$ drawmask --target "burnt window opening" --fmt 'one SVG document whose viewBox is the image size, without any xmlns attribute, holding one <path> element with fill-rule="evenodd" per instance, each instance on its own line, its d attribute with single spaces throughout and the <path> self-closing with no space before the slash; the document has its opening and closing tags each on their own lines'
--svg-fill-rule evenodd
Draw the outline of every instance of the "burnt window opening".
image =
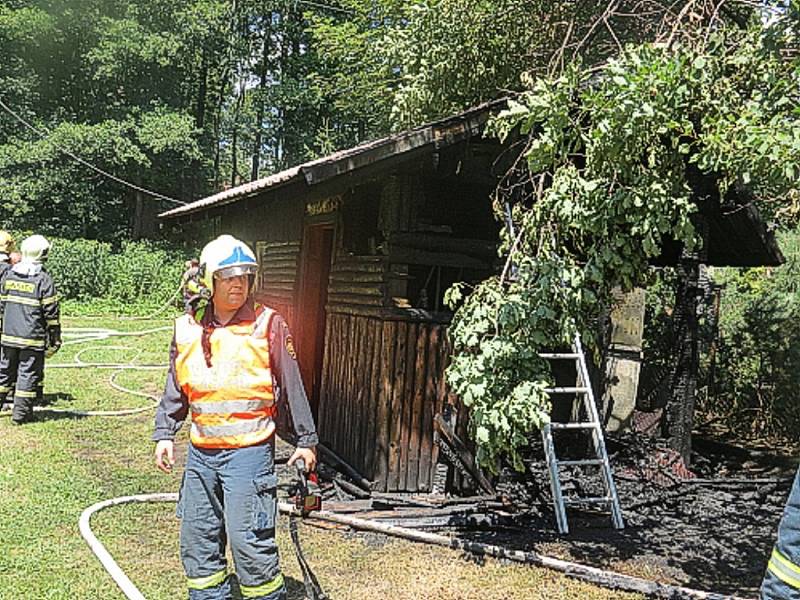
<svg viewBox="0 0 800 600">
<path fill-rule="evenodd" d="M 422 265 L 408 265 L 407 288 L 407 298 L 409 307 L 433 312 L 449 312 L 450 308 L 444 304 L 444 296 L 446 292 L 453 284 L 463 282 L 475 285 L 490 275 L 488 272 L 471 268 Z"/>
</svg>

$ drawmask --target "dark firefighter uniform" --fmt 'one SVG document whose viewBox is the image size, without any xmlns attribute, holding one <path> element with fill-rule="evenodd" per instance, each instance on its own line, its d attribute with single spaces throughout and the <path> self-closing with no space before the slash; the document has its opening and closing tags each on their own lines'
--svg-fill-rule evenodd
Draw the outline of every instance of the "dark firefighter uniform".
<svg viewBox="0 0 800 600">
<path fill-rule="evenodd" d="M 761 588 L 761 599 L 766 600 L 800 600 L 800 470 L 798 470 L 779 525 L 777 540 L 768 561 L 767 569 Z"/>
<path fill-rule="evenodd" d="M 11 419 L 16 423 L 22 423 L 31 417 L 35 399 L 41 395 L 41 382 L 43 382 L 45 350 L 56 349 L 61 345 L 61 334 L 59 300 L 52 277 L 43 269 L 30 275 L 13 267 L 5 271 L 0 283 L 0 317 L 2 321 L 2 334 L 0 338 L 0 402 L 4 402 L 8 394 L 14 389 L 14 406 Z"/>
<path fill-rule="evenodd" d="M 297 447 L 313 447 L 319 442 L 299 372 L 291 336 L 282 317 L 268 308 L 256 307 L 250 299 L 225 326 L 216 322 L 210 309 L 196 315 L 186 314 L 176 320 L 165 389 L 156 414 L 153 441 L 172 440 L 186 417 L 191 414 L 190 444 L 177 510 L 181 523 L 181 559 L 188 579 L 189 597 L 193 600 L 227 600 L 231 594 L 225 550 L 226 537 L 229 541 L 243 599 L 275 600 L 285 597 L 285 588 L 279 565 L 275 534 L 277 503 L 276 498 L 277 478 L 274 471 L 274 435 L 278 421 L 289 416 Z"/>
</svg>

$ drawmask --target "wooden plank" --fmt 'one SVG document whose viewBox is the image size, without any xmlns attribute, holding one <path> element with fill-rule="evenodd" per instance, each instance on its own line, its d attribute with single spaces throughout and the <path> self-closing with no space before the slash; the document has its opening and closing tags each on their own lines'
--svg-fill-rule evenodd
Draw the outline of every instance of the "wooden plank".
<svg viewBox="0 0 800 600">
<path fill-rule="evenodd" d="M 389 472 L 387 487 L 387 491 L 397 491 L 399 487 L 401 444 L 403 396 L 405 390 L 406 356 L 408 329 L 408 324 L 402 322 L 397 325 L 395 340 L 395 359 L 393 367 L 393 391 L 390 418 Z"/>
<path fill-rule="evenodd" d="M 266 273 L 277 270 L 292 269 L 297 267 L 299 255 L 293 256 L 268 256 L 262 268 L 262 273 Z"/>
<path fill-rule="evenodd" d="M 440 330 L 440 337 L 439 350 L 437 353 L 437 359 L 436 370 L 438 374 L 438 381 L 436 405 L 434 414 L 439 414 L 443 413 L 445 404 L 447 399 L 447 385 L 445 373 L 446 367 L 448 363 L 449 345 L 445 329 L 438 326 Z M 439 448 L 435 443 L 432 447 L 431 461 L 434 468 L 438 461 Z"/>
<path fill-rule="evenodd" d="M 331 409 L 329 408 L 330 402 L 329 396 L 330 384 L 330 380 L 329 376 L 331 356 L 330 347 L 331 332 L 332 326 L 330 318 L 326 319 L 325 336 L 326 342 L 323 351 L 323 355 L 322 372 L 320 378 L 320 386 L 319 403 L 317 417 L 317 429 L 321 441 L 326 434 L 326 415 Z"/>
<path fill-rule="evenodd" d="M 351 283 L 345 284 L 338 283 L 329 285 L 329 294 L 358 296 L 375 297 L 383 297 L 383 291 L 380 285 L 365 284 L 363 285 L 356 285 Z"/>
<path fill-rule="evenodd" d="M 377 448 L 376 430 L 377 414 L 380 396 L 380 383 L 381 361 L 383 353 L 382 348 L 382 321 L 375 319 L 369 319 L 371 334 L 370 358 L 371 366 L 369 381 L 369 392 L 366 429 L 364 436 L 367 446 L 366 455 L 365 476 L 369 479 L 375 480 Z"/>
<path fill-rule="evenodd" d="M 351 457 L 351 464 L 360 464 L 361 458 L 358 448 L 360 440 L 357 434 L 361 419 L 362 413 L 361 403 L 364 395 L 361 393 L 359 355 L 360 346 L 363 342 L 363 319 L 356 316 L 351 316 L 351 327 L 353 334 L 349 356 L 350 370 L 349 385 L 352 399 L 350 420 L 348 425 Z"/>
<path fill-rule="evenodd" d="M 331 291 L 329 294 L 328 301 L 329 305 L 342 304 L 360 306 L 365 306 L 382 307 L 384 303 L 383 297 L 361 295 L 345 294 Z"/>
<path fill-rule="evenodd" d="M 385 278 L 383 272 L 377 272 L 373 273 L 335 273 L 331 275 L 330 279 L 333 284 L 338 284 L 342 283 L 346 284 L 355 283 L 382 283 Z"/>
<path fill-rule="evenodd" d="M 390 321 L 382 323 L 382 342 L 380 388 L 380 393 L 376 416 L 376 459 L 374 480 L 378 491 L 386 491 L 389 469 L 390 415 L 392 396 L 394 353 L 397 323 Z"/>
<path fill-rule="evenodd" d="M 345 319 L 345 333 L 343 337 L 345 341 L 345 345 L 343 353 L 343 376 L 342 380 L 343 384 L 344 400 L 344 417 L 342 429 L 342 456 L 349 462 L 353 463 L 352 440 L 352 420 L 354 409 L 354 392 L 352 384 L 353 371 L 352 364 L 352 349 L 355 337 L 355 323 L 356 317 L 348 316 Z"/>
<path fill-rule="evenodd" d="M 327 363 L 327 367 L 324 374 L 325 380 L 323 387 L 325 391 L 325 409 L 320 411 L 319 415 L 320 425 L 320 440 L 332 446 L 334 443 L 334 424 L 336 408 L 335 395 L 335 380 L 334 373 L 336 356 L 335 339 L 335 333 L 336 317 L 332 315 L 328 320 L 327 326 L 328 328 L 325 353 L 328 358 Z"/>
<path fill-rule="evenodd" d="M 426 370 L 428 335 L 430 326 L 426 324 L 420 324 L 417 333 L 415 353 L 413 396 L 409 434 L 409 454 L 406 486 L 409 491 L 417 491 L 418 483 L 421 438 L 421 427 L 426 381 Z"/>
<path fill-rule="evenodd" d="M 416 348 L 417 336 L 421 325 L 414 323 L 408 324 L 406 364 L 406 372 L 403 393 L 402 416 L 401 421 L 402 425 L 400 445 L 399 489 L 407 491 L 408 487 L 409 443 L 411 429 L 416 359 Z"/>
<path fill-rule="evenodd" d="M 343 439 L 345 435 L 345 426 L 344 405 L 346 401 L 343 382 L 344 374 L 344 356 L 346 341 L 346 315 L 338 319 L 336 336 L 337 338 L 337 352 L 336 385 L 337 393 L 336 400 L 337 406 L 336 411 L 336 444 L 332 449 L 338 453 L 342 453 Z"/>
<path fill-rule="evenodd" d="M 335 318 L 331 318 L 332 328 L 331 336 L 329 341 L 331 348 L 331 357 L 332 355 L 330 376 L 331 386 L 331 400 L 328 417 L 330 425 L 327 439 L 325 440 L 333 449 L 337 449 L 340 413 L 340 395 L 338 371 L 340 360 L 340 351 L 339 334 L 341 317 L 337 316 Z"/>
<path fill-rule="evenodd" d="M 438 386 L 438 374 L 436 370 L 436 358 L 439 346 L 439 340 L 440 328 L 434 325 L 429 332 L 426 362 L 426 369 L 427 373 L 424 398 L 422 409 L 422 418 L 420 434 L 420 453 L 418 483 L 418 489 L 422 491 L 430 491 L 432 480 L 433 423 L 434 411 Z"/>
<path fill-rule="evenodd" d="M 359 338 L 357 378 L 359 401 L 359 411 L 358 420 L 352 434 L 357 438 L 358 469 L 361 473 L 365 473 L 367 468 L 367 458 L 371 442 L 366 438 L 368 417 L 371 406 L 370 390 L 369 388 L 372 366 L 371 354 L 372 348 L 373 330 L 368 319 L 362 317 L 358 317 L 361 327 L 361 334 Z"/>
</svg>

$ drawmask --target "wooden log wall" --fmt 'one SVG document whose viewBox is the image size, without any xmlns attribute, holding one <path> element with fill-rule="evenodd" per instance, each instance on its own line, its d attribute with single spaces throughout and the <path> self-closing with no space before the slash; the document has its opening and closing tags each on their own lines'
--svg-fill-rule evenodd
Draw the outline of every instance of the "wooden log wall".
<svg viewBox="0 0 800 600">
<path fill-rule="evenodd" d="M 386 294 L 386 265 L 382 256 L 353 256 L 339 254 L 334 262 L 331 269 L 328 293 L 328 305 L 335 305 L 380 307 L 384 306 Z"/>
<path fill-rule="evenodd" d="M 291 242 L 272 242 L 266 243 L 260 242 L 256 244 L 260 270 L 256 286 L 256 296 L 258 300 L 276 310 L 284 317 L 291 328 L 295 326 L 294 293 L 299 267 L 300 241 Z"/>
<path fill-rule="evenodd" d="M 319 426 L 320 438 L 375 484 L 377 491 L 430 491 L 438 450 L 433 441 L 433 416 L 442 410 L 448 396 L 443 374 L 448 355 L 444 324 L 385 319 L 353 314 L 333 313 L 328 315 Z"/>
</svg>

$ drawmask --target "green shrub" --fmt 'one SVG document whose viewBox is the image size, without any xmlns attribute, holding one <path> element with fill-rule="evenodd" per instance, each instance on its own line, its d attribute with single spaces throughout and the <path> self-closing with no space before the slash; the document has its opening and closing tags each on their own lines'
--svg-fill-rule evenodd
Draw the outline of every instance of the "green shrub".
<svg viewBox="0 0 800 600">
<path fill-rule="evenodd" d="M 163 305 L 174 295 L 178 288 L 186 257 L 184 252 L 170 247 L 166 244 L 149 241 L 126 241 L 116 250 L 108 243 L 82 239 L 52 239 L 52 251 L 47 267 L 55 280 L 61 297 L 74 307 L 74 301 L 90 304 L 99 303 L 105 306 L 119 305 L 119 312 L 130 312 L 125 308 L 131 306 L 151 307 Z"/>
<path fill-rule="evenodd" d="M 111 248 L 110 244 L 91 240 L 78 239 L 74 240 L 57 239 L 52 241 L 53 245 L 47 267 L 56 282 L 61 297 L 65 299 L 87 300 L 93 298 L 105 296 L 108 290 L 111 277 L 110 264 Z"/>
<path fill-rule="evenodd" d="M 706 352 L 702 358 L 701 381 L 707 385 L 700 390 L 698 409 L 707 417 L 719 420 L 734 431 L 755 434 L 780 435 L 796 440 L 800 435 L 800 404 L 797 399 L 800 386 L 800 230 L 779 234 L 779 241 L 787 262 L 778 268 L 736 269 L 714 269 L 714 280 L 723 285 L 716 352 Z"/>
</svg>

